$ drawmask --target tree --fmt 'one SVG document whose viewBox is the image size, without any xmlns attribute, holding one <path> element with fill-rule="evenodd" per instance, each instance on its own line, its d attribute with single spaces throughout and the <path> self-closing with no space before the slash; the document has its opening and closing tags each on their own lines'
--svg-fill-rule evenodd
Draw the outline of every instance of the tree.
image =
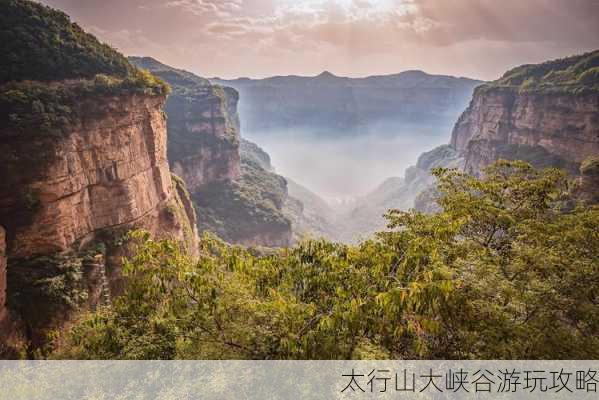
<svg viewBox="0 0 599 400">
<path fill-rule="evenodd" d="M 295 247 L 263 253 L 226 244 L 208 235 L 201 240 L 199 260 L 191 260 L 175 241 L 153 241 L 146 232 L 131 235 L 138 248 L 135 256 L 123 264 L 130 281 L 126 293 L 115 301 L 113 307 L 88 315 L 73 327 L 55 356 L 81 358 L 224 358 L 287 359 L 406 358 L 597 358 L 599 311 L 599 209 L 594 207 L 567 209 L 568 189 L 565 174 L 553 169 L 538 171 L 526 163 L 501 161 L 487 169 L 482 179 L 455 170 L 437 169 L 440 212 L 432 215 L 393 210 L 388 213 L 389 230 L 355 247 L 321 240 L 307 240 Z"/>
</svg>

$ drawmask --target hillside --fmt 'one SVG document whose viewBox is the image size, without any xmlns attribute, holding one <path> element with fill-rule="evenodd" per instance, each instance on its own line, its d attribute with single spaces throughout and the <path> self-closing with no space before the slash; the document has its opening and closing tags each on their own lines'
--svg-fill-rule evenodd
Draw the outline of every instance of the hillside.
<svg viewBox="0 0 599 400">
<path fill-rule="evenodd" d="M 135 65 L 147 69 L 170 84 L 173 90 L 165 105 L 168 128 L 168 157 L 172 170 L 186 182 L 199 215 L 198 230 L 211 232 L 231 243 L 259 246 L 288 246 L 291 241 L 291 222 L 283 212 L 283 206 L 287 197 L 287 185 L 285 179 L 272 172 L 269 156 L 253 143 L 243 141 L 240 137 L 240 124 L 237 112 L 238 93 L 234 89 L 212 84 L 207 80 L 185 71 L 168 66 L 148 57 L 129 57 Z"/>
<path fill-rule="evenodd" d="M 489 83 L 481 90 L 502 87 L 531 92 L 536 91 L 552 92 L 556 93 L 563 92 L 581 93 L 599 90 L 599 50 L 587 53 L 550 61 L 537 64 L 523 65 L 507 71 L 500 79 Z"/>
<path fill-rule="evenodd" d="M 339 219 L 345 221 L 345 228 L 342 240 L 346 242 L 354 242 L 368 238 L 374 233 L 385 228 L 387 222 L 384 216 L 390 209 L 408 210 L 418 206 L 417 201 L 419 194 L 434 186 L 435 180 L 430 171 L 434 168 L 440 167 L 449 168 L 462 168 L 463 160 L 456 151 L 448 145 L 443 145 L 420 155 L 416 164 L 407 169 L 403 178 L 390 178 L 377 187 L 374 191 L 359 199 L 355 205 Z"/>
</svg>

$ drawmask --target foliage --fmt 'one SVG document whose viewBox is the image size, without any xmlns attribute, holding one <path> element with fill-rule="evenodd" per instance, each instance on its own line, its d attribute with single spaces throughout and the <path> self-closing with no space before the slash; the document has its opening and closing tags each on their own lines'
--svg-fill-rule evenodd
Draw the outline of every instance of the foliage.
<svg viewBox="0 0 599 400">
<path fill-rule="evenodd" d="M 355 247 L 310 239 L 293 248 L 260 254 L 252 250 L 230 246 L 208 235 L 201 240 L 199 260 L 191 260 L 176 242 L 152 240 L 146 232 L 132 234 L 139 246 L 136 255 L 124 263 L 130 282 L 125 294 L 116 300 L 113 307 L 84 317 L 69 333 L 55 357 L 94 358 L 238 358 L 275 359 L 398 358 L 495 358 L 516 359 L 559 358 L 597 358 L 599 345 L 599 207 L 562 209 L 568 189 L 564 173 L 554 169 L 539 171 L 522 162 L 501 161 L 487 169 L 484 178 L 476 178 L 455 170 L 437 169 L 440 212 L 433 215 L 393 210 L 388 213 L 389 230 Z"/>
<path fill-rule="evenodd" d="M 519 66 L 507 72 L 498 80 L 482 86 L 481 91 L 496 87 L 515 87 L 523 91 L 546 91 L 578 94 L 591 91 L 596 92 L 599 88 L 599 50 L 584 54 L 550 61 L 539 64 Z"/>
<path fill-rule="evenodd" d="M 257 234 L 266 233 L 283 235 L 291 229 L 291 223 L 282 210 L 284 202 L 287 196 L 287 185 L 285 179 L 275 173 L 264 170 L 257 162 L 250 160 L 242 160 L 240 179 L 233 181 L 225 181 L 209 183 L 198 190 L 193 196 L 198 209 L 197 213 L 203 217 L 199 219 L 199 230 L 213 232 L 223 239 L 232 242 L 236 242 L 251 238 Z"/>
<path fill-rule="evenodd" d="M 35 2 L 24 0 L 0 0 L 2 11 L 0 18 L 0 43 L 3 60 L 0 64 L 0 82 L 30 80 L 46 81 L 79 78 L 92 78 L 97 74 L 115 75 L 123 78 L 136 73 L 135 68 L 130 65 L 125 57 L 109 46 L 101 43 L 93 36 L 85 32 L 76 24 L 72 23 L 66 14 Z"/>
<path fill-rule="evenodd" d="M 30 81 L 24 82 L 12 82 L 0 87 L 0 107 L 5 111 L 0 118 L 0 128 L 6 128 L 24 134 L 34 131 L 38 135 L 58 136 L 67 131 L 89 114 L 90 110 L 82 105 L 85 100 L 104 95 L 134 94 L 149 95 L 164 94 L 168 91 L 168 87 L 147 72 L 140 71 L 139 75 L 131 78 L 121 79 L 104 75 L 98 75 L 92 80 L 79 80 L 74 82 L 50 84 Z"/>
<path fill-rule="evenodd" d="M 101 43 L 93 36 L 83 31 L 77 24 L 71 23 L 67 15 L 35 2 L 24 0 L 0 0 L 2 11 L 0 18 L 0 46 L 3 56 L 0 66 L 0 107 L 4 111 L 0 119 L 0 128 L 9 128 L 20 132 L 33 131 L 44 134 L 57 135 L 88 114 L 89 110 L 77 106 L 84 100 L 102 95 L 139 94 L 148 95 L 166 95 L 169 90 L 168 85 L 147 71 L 138 69 L 131 65 L 125 57 L 109 46 Z"/>
</svg>

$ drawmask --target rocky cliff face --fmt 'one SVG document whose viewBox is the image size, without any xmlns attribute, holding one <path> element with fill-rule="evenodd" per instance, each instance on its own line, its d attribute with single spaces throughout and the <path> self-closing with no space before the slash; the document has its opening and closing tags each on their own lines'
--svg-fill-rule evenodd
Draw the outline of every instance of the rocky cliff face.
<svg viewBox="0 0 599 400">
<path fill-rule="evenodd" d="M 572 165 L 580 164 L 587 157 L 599 153 L 599 95 L 591 93 L 579 95 L 569 94 L 521 93 L 508 89 L 497 88 L 488 90 L 477 90 L 470 106 L 459 120 L 452 134 L 451 144 L 465 155 L 467 171 L 477 171 L 499 158 L 515 158 L 511 154 L 517 153 L 519 148 L 526 148 L 530 150 L 540 147 L 546 151 L 546 155 L 539 154 L 538 160 L 531 159 L 532 163 L 544 161 L 550 156 L 554 158 L 552 164 L 572 169 Z M 520 154 L 521 158 L 527 158 L 527 154 Z"/>
<path fill-rule="evenodd" d="M 42 169 L 31 165 L 17 165 L 23 172 L 10 181 L 20 189 L 15 191 L 3 185 L 0 195 L 0 218 L 8 232 L 10 257 L 22 257 L 65 250 L 75 243 L 82 245 L 93 239 L 95 233 L 103 229 L 136 224 L 158 232 L 161 224 L 160 210 L 175 197 L 166 156 L 166 128 L 162 108 L 164 98 L 156 97 L 130 96 L 125 98 L 113 97 L 87 99 L 82 107 L 91 109 L 98 117 L 83 118 L 78 125 L 46 149 L 48 154 L 36 154 L 49 159 Z M 9 153 L 21 146 L 19 134 L 4 131 L 2 149 Z M 12 217 L 30 213 L 29 223 Z"/>
<path fill-rule="evenodd" d="M 507 72 L 500 80 L 482 86 L 476 89 L 470 105 L 457 122 L 452 134 L 451 144 L 466 157 L 466 170 L 475 173 L 498 158 L 523 159 L 537 166 L 556 166 L 575 172 L 582 161 L 588 157 L 599 153 L 599 79 L 596 70 L 599 63 L 599 51 L 536 65 L 523 66 Z"/>
<path fill-rule="evenodd" d="M 182 182 L 172 177 L 167 160 L 166 118 L 162 112 L 168 87 L 150 74 L 137 70 L 121 55 L 83 31 L 64 14 L 35 2 L 15 1 L 4 4 L 0 42 L 10 43 L 9 52 L 0 62 L 0 107 L 5 112 L 0 115 L 0 296 L 0 354 L 14 356 L 12 349 L 21 336 L 24 350 L 32 351 L 47 340 L 45 333 L 50 329 L 59 328 L 79 309 L 96 306 L 109 301 L 122 288 L 121 259 L 130 251 L 125 235 L 131 229 L 145 229 L 155 237 L 181 239 L 193 255 L 197 242 L 195 214 Z M 11 29 L 29 34 L 10 35 Z"/>
<path fill-rule="evenodd" d="M 66 286 L 73 284 L 69 295 L 78 291 L 86 295 L 74 301 L 91 305 L 98 304 L 97 288 L 102 282 L 87 278 L 99 274 L 98 268 L 106 268 L 108 282 L 116 291 L 120 280 L 120 257 L 125 249 L 118 241 L 130 229 L 146 229 L 157 237 L 167 237 L 184 240 L 192 251 L 197 236 L 195 217 L 190 200 L 181 195 L 176 183 L 172 180 L 166 156 L 166 122 L 162 112 L 164 97 L 139 95 L 99 96 L 81 99 L 80 108 L 93 110 L 93 114 L 82 118 L 59 137 L 36 138 L 7 128 L 0 129 L 1 147 L 4 155 L 16 155 L 26 147 L 39 162 L 30 165 L 27 157 L 13 158 L 2 164 L 2 175 L 12 177 L 0 185 L 0 224 L 7 229 L 8 284 L 10 303 L 16 318 L 24 320 L 29 339 L 35 342 L 42 341 L 41 331 L 47 326 L 55 326 L 69 315 L 62 307 L 57 317 L 52 310 L 32 314 L 31 309 L 44 309 L 38 302 L 50 302 L 37 289 L 47 292 L 43 282 L 50 285 L 57 280 Z M 94 270 L 86 269 L 81 260 L 90 251 L 100 254 L 104 260 L 102 264 L 93 264 Z M 70 273 L 83 274 L 77 283 L 64 281 Z M 32 147 L 32 140 L 38 142 Z"/>
<path fill-rule="evenodd" d="M 173 90 L 166 103 L 165 110 L 168 116 L 168 158 L 173 172 L 182 178 L 190 191 L 194 193 L 204 185 L 218 181 L 239 179 L 240 175 L 239 134 L 239 120 L 237 112 L 238 93 L 233 89 L 212 85 L 206 80 L 188 72 L 170 67 L 148 57 L 131 57 L 130 59 L 135 65 L 148 70 L 167 81 Z"/>
<path fill-rule="evenodd" d="M 173 90 L 167 101 L 165 109 L 168 116 L 168 157 L 172 170 L 183 179 L 189 189 L 199 215 L 199 230 L 213 232 L 228 242 L 251 246 L 263 246 L 276 247 L 289 245 L 291 240 L 290 220 L 281 212 L 288 191 L 285 180 L 274 173 L 268 155 L 251 142 L 241 142 L 239 117 L 237 111 L 239 96 L 236 90 L 212 84 L 207 80 L 188 72 L 170 67 L 150 58 L 133 57 L 129 59 L 138 66 L 149 70 L 169 83 Z"/>
</svg>

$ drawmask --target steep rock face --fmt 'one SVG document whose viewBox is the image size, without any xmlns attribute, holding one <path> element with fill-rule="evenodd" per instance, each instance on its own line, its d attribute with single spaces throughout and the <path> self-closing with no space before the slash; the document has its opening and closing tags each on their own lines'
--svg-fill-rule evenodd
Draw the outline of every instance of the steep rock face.
<svg viewBox="0 0 599 400">
<path fill-rule="evenodd" d="M 231 181 L 219 181 L 208 184 L 192 195 L 197 206 L 200 230 L 213 232 L 228 242 L 251 246 L 284 247 L 290 245 L 292 236 L 290 219 L 284 214 L 283 207 L 288 196 L 287 183 L 284 178 L 264 168 L 252 157 L 243 157 L 241 165 L 241 178 Z"/>
<path fill-rule="evenodd" d="M 451 144 L 466 157 L 466 171 L 478 173 L 482 168 L 499 158 L 523 159 L 537 166 L 555 166 L 567 169 L 575 173 L 583 160 L 599 153 L 599 64 L 599 51 L 535 65 L 525 65 L 509 71 L 500 79 L 477 88 L 469 107 L 459 119 L 452 133 Z"/>
<path fill-rule="evenodd" d="M 215 83 L 233 87 L 241 93 L 240 111 L 245 131 L 260 134 L 271 132 L 295 135 L 305 130 L 335 137 L 351 134 L 361 134 L 371 130 L 386 131 L 408 126 L 427 128 L 452 125 L 456 115 L 465 107 L 472 93 L 473 88 L 482 82 L 463 78 L 427 74 L 421 71 L 406 71 L 399 74 L 361 78 L 338 77 L 326 71 L 314 77 L 292 76 L 278 76 L 262 79 L 252 79 L 244 78 L 232 80 L 210 79 Z"/>
<path fill-rule="evenodd" d="M 173 90 L 167 101 L 165 109 L 168 119 L 168 157 L 172 170 L 184 180 L 198 211 L 199 219 L 198 224 L 199 230 L 212 232 L 229 242 L 243 245 L 276 247 L 289 245 L 291 238 L 290 220 L 281 212 L 287 195 L 287 185 L 284 178 L 274 173 L 268 155 L 253 143 L 240 141 L 240 125 L 237 109 L 239 98 L 237 91 L 231 88 L 213 85 L 207 80 L 189 72 L 168 66 L 148 57 L 130 57 L 131 62 L 162 78 L 170 84 Z"/>
<path fill-rule="evenodd" d="M 197 236 L 192 204 L 170 172 L 166 154 L 166 121 L 162 110 L 169 87 L 161 80 L 132 66 L 125 57 L 72 23 L 67 15 L 36 2 L 22 0 L 4 2 L 0 22 L 0 42 L 7 45 L 0 63 L 0 147 L 0 224 L 3 228 L 0 246 L 7 251 L 0 256 L 0 314 L 9 314 L 8 322 L 0 327 L 0 355 L 16 356 L 16 351 L 26 350 L 31 357 L 37 347 L 45 343 L 48 329 L 60 329 L 76 310 L 103 304 L 122 288 L 121 259 L 133 250 L 124 236 L 131 229 L 144 228 L 155 237 L 181 239 L 194 254 Z"/>
<path fill-rule="evenodd" d="M 519 93 L 513 90 L 496 88 L 489 90 L 477 90 L 470 106 L 459 120 L 452 134 L 451 144 L 457 149 L 465 154 L 467 171 L 477 171 L 503 155 L 509 155 L 510 148 L 525 146 L 529 148 L 540 146 L 549 153 L 563 160 L 564 164 L 580 164 L 586 157 L 599 153 L 599 95 L 591 94 L 575 95 L 571 94 Z"/>
<path fill-rule="evenodd" d="M 169 158 L 174 172 L 183 178 L 191 191 L 195 191 L 203 185 L 214 181 L 238 179 L 240 175 L 239 134 L 235 106 L 238 96 L 236 92 L 231 89 L 215 88 L 210 87 L 198 92 L 191 98 L 185 100 L 171 96 L 167 102 L 165 110 L 169 116 L 169 134 L 173 131 L 172 145 L 169 149 Z M 185 135 L 177 137 L 176 131 Z M 180 124 L 185 125 L 182 130 Z M 190 152 L 191 148 L 196 151 Z"/>
<path fill-rule="evenodd" d="M 234 89 L 217 86 L 202 78 L 185 71 L 170 67 L 148 57 L 131 57 L 130 61 L 162 78 L 170 84 L 173 90 L 166 103 L 165 110 L 168 116 L 168 158 L 173 172 L 182 178 L 192 193 L 204 185 L 212 182 L 238 179 L 240 175 L 239 136 L 239 120 L 237 114 L 238 93 Z"/>
<path fill-rule="evenodd" d="M 166 157 L 166 133 L 165 121 L 161 111 L 164 98 L 133 96 L 124 99 L 112 97 L 89 100 L 85 104 L 102 118 L 87 118 L 55 144 L 48 155 L 51 159 L 44 168 L 29 172 L 32 166 L 22 165 L 23 172 L 15 183 L 34 205 L 35 209 L 28 224 L 24 224 L 10 216 L 23 214 L 23 199 L 5 186 L 0 193 L 0 217 L 9 233 L 9 249 L 12 257 L 25 257 L 38 253 L 46 253 L 65 250 L 75 243 L 89 240 L 95 231 L 105 228 L 112 228 L 135 223 L 158 231 L 160 208 L 173 198 L 171 177 Z M 14 147 L 19 138 L 9 132 L 3 132 L 3 149 Z"/>
<path fill-rule="evenodd" d="M 99 288 L 103 283 L 98 274 L 104 274 L 114 294 L 122 287 L 120 260 L 128 251 L 125 244 L 120 244 L 121 237 L 131 229 L 147 229 L 153 236 L 183 240 L 190 251 L 194 252 L 197 235 L 195 218 L 191 201 L 180 194 L 177 184 L 172 179 L 166 156 L 166 123 L 162 110 L 165 97 L 138 95 L 106 96 L 99 95 L 80 99 L 80 107 L 94 111 L 56 137 L 13 131 L 10 127 L 0 129 L 1 147 L 5 157 L 11 157 L 0 167 L 3 176 L 11 176 L 0 185 L 0 223 L 7 230 L 8 282 L 9 303 L 15 319 L 24 321 L 27 340 L 36 345 L 43 343 L 45 329 L 59 326 L 69 318 L 71 306 L 93 306 L 100 303 Z M 52 282 L 59 282 L 72 304 L 49 305 L 53 300 L 62 301 L 57 294 L 48 295 Z M 86 263 L 85 259 L 93 254 L 102 258 L 102 263 Z M 20 159 L 13 157 L 26 147 L 31 154 Z M 39 159 L 38 163 L 29 164 L 29 156 Z"/>
</svg>

